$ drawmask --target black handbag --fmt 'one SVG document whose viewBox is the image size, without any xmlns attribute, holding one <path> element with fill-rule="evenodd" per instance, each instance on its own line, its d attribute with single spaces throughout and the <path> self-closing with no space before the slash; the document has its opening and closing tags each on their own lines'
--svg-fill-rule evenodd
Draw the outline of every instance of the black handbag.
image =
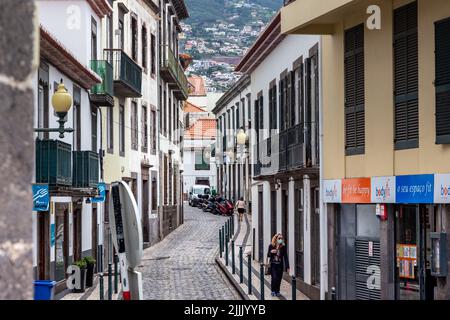
<svg viewBox="0 0 450 320">
<path fill-rule="evenodd" d="M 265 275 L 271 275 L 271 266 L 270 265 L 266 265 L 265 268 Z"/>
</svg>

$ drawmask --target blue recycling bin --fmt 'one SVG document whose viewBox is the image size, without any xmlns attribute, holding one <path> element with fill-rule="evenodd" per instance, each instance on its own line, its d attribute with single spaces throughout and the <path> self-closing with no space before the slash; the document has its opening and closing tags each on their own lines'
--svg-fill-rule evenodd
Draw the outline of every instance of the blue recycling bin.
<svg viewBox="0 0 450 320">
<path fill-rule="evenodd" d="M 56 281 L 46 280 L 37 280 L 39 281 L 34 281 L 34 300 L 53 300 L 54 296 L 54 288 L 56 284 Z"/>
</svg>

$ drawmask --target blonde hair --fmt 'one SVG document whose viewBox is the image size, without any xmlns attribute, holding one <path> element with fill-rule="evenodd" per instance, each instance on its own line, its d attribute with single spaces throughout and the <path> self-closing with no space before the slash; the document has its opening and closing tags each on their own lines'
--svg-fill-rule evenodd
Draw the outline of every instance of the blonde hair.
<svg viewBox="0 0 450 320">
<path fill-rule="evenodd" d="M 277 244 L 277 240 L 279 236 L 283 236 L 282 235 L 281 233 L 278 233 L 273 236 L 271 244 L 275 247 Z"/>
</svg>

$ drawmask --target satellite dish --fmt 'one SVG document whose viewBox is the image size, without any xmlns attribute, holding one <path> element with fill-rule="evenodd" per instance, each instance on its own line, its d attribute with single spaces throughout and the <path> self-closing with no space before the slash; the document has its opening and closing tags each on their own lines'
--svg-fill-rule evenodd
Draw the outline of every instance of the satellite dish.
<svg viewBox="0 0 450 320">
<path fill-rule="evenodd" d="M 137 204 L 133 194 L 129 186 L 125 182 L 121 181 L 112 183 L 111 188 L 111 192 L 109 204 L 109 219 L 113 243 L 116 250 L 119 254 L 125 253 L 128 265 L 131 269 L 133 269 L 140 265 L 143 253 L 143 246 L 142 227 Z"/>
</svg>

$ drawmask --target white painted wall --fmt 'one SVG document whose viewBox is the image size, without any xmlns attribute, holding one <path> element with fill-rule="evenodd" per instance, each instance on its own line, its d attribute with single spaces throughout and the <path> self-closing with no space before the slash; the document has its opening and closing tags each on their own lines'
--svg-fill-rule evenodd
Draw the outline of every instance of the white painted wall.
<svg viewBox="0 0 450 320">
<path fill-rule="evenodd" d="M 264 107 L 264 127 L 269 128 L 269 120 L 272 115 L 268 112 L 269 90 L 269 84 L 275 79 L 278 87 L 281 73 L 286 70 L 291 71 L 293 62 L 302 56 L 304 59 L 309 57 L 309 50 L 320 41 L 320 37 L 313 35 L 305 35 L 299 36 L 293 35 L 289 35 L 279 44 L 251 74 L 252 110 L 254 120 L 254 108 L 253 104 L 259 92 L 263 91 Z M 295 249 L 293 244 L 295 243 L 295 200 L 295 185 L 292 180 L 288 186 L 288 229 L 289 239 L 286 240 L 291 244 L 289 247 L 289 257 L 291 268 L 291 273 L 295 272 Z M 310 230 L 310 196 L 309 188 L 305 187 L 304 198 L 305 202 L 304 213 L 305 217 L 304 222 L 304 255 L 305 283 L 311 283 Z M 270 188 L 264 188 L 264 234 L 267 234 L 266 230 L 270 230 L 270 205 L 266 204 L 266 199 L 270 199 Z M 282 194 L 281 189 L 277 191 L 277 232 L 281 232 L 282 228 L 281 208 Z M 257 192 L 258 184 L 252 187 L 254 197 L 252 203 L 254 209 L 256 210 L 260 204 L 258 204 Z M 261 140 L 267 139 L 271 133 L 267 131 L 261 133 Z M 280 115 L 278 109 L 277 121 Z M 256 222 L 253 227 L 258 227 Z M 255 215 L 253 221 L 257 220 Z M 257 229 L 255 234 L 258 235 Z"/>
<path fill-rule="evenodd" d="M 208 149 L 216 140 L 185 140 L 184 145 L 183 168 L 184 168 L 183 177 L 184 182 L 183 191 L 184 193 L 188 193 L 191 186 L 195 185 L 196 178 L 209 178 L 210 185 L 215 187 L 216 190 L 218 190 L 217 181 L 216 159 L 213 157 L 211 157 L 210 162 L 210 170 L 195 170 L 195 151 L 191 151 L 193 148 L 201 151 L 204 147 Z"/>
</svg>

